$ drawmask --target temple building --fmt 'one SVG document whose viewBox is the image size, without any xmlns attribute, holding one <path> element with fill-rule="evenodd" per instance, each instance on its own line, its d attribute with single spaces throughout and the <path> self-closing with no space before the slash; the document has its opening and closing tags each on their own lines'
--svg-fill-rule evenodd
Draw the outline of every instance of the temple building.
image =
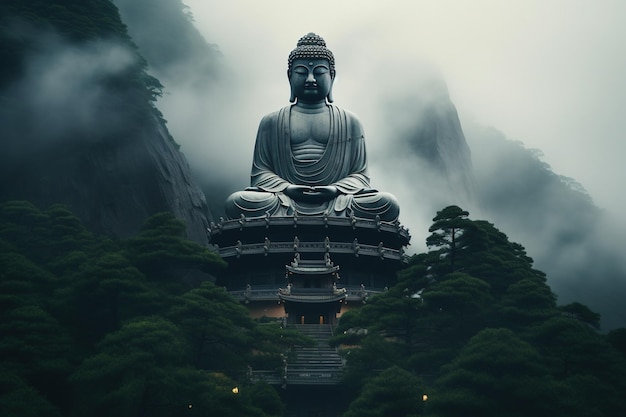
<svg viewBox="0 0 626 417">
<path fill-rule="evenodd" d="M 394 196 L 371 187 L 368 171 L 364 131 L 356 115 L 333 105 L 332 88 L 335 76 L 334 56 L 322 38 L 311 32 L 300 39 L 289 56 L 287 72 L 291 89 L 291 104 L 265 116 L 259 125 L 252 162 L 250 186 L 229 196 L 225 205 L 226 218 L 211 224 L 208 233 L 210 242 L 229 266 L 215 282 L 247 306 L 253 318 L 274 318 L 314 340 L 314 346 L 294 348 L 285 359 L 283 370 L 250 370 L 249 377 L 254 381 L 264 381 L 280 388 L 290 416 L 339 415 L 338 401 L 319 402 L 318 398 L 335 396 L 342 402 L 348 401 L 347 395 L 339 395 L 344 360 L 329 342 L 339 317 L 349 309 L 361 306 L 372 296 L 383 292 L 395 283 L 397 273 L 405 261 L 404 250 L 411 240 L 408 231 L 399 222 L 400 207 Z"/>
<path fill-rule="evenodd" d="M 402 267 L 405 247 L 409 242 L 409 232 L 397 222 L 392 223 L 366 219 L 319 216 L 297 216 L 283 217 L 267 216 L 263 218 L 242 218 L 235 220 L 223 220 L 210 228 L 210 241 L 219 248 L 220 255 L 230 264 L 223 277 L 218 278 L 217 284 L 227 288 L 230 293 L 248 306 L 253 317 L 286 317 L 287 324 L 334 324 L 342 312 L 366 302 L 368 296 L 379 293 L 395 283 L 395 273 Z"/>
</svg>

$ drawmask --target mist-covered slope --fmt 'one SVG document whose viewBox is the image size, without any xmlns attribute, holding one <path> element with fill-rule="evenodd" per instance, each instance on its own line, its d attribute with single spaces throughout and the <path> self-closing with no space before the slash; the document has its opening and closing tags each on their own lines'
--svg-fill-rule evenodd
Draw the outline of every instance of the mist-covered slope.
<svg viewBox="0 0 626 417">
<path fill-rule="evenodd" d="M 498 224 L 505 233 L 525 247 L 539 269 L 547 273 L 548 282 L 558 296 L 558 303 L 581 302 L 601 314 L 603 331 L 623 326 L 626 321 L 626 307 L 622 301 L 626 294 L 626 261 L 621 257 L 620 238 L 626 234 L 623 222 L 596 206 L 592 198 L 576 180 L 559 175 L 544 161 L 540 150 L 527 148 L 520 142 L 514 142 L 497 130 L 466 122 L 462 126 L 457 110 L 449 95 L 442 76 L 434 72 L 424 72 L 412 88 L 399 93 L 386 103 L 385 123 L 391 134 L 384 151 L 386 155 L 377 165 L 376 179 L 384 178 L 384 186 L 398 194 L 402 207 L 401 220 L 412 228 L 413 246 L 421 252 L 431 214 L 452 203 L 468 210 L 478 217 Z"/>
<path fill-rule="evenodd" d="M 190 10 L 184 4 L 182 0 L 112 0 L 117 6 L 124 22 L 128 27 L 128 32 L 148 63 L 151 73 L 155 74 L 166 86 L 166 90 L 170 85 L 192 83 L 197 88 L 205 86 L 209 83 L 216 80 L 220 70 L 220 65 L 218 61 L 220 54 L 216 45 L 208 43 L 193 24 L 193 17 Z"/>
<path fill-rule="evenodd" d="M 164 94 L 159 103 L 159 108 L 163 109 L 171 131 L 189 159 L 198 184 L 206 196 L 210 212 L 217 218 L 223 215 L 224 202 L 229 194 L 245 185 L 249 171 L 248 160 L 241 176 L 229 175 L 238 161 L 234 161 L 236 152 L 225 154 L 224 149 L 234 149 L 223 142 L 225 136 L 229 134 L 220 128 L 237 118 L 236 109 L 230 104 L 230 97 L 237 92 L 232 90 L 232 75 L 227 70 L 218 46 L 205 39 L 194 23 L 192 12 L 181 0 L 113 0 L 119 9 L 122 19 L 128 26 L 128 31 L 147 62 L 150 73 L 158 77 L 164 86 Z M 238 119 L 235 123 L 242 124 L 243 120 Z"/>
<path fill-rule="evenodd" d="M 549 164 L 542 160 L 540 150 L 526 149 L 522 143 L 509 140 L 500 132 L 494 129 L 467 125 L 465 129 L 473 154 L 476 179 L 476 203 L 482 217 L 498 223 L 507 234 L 524 245 L 535 260 L 537 267 L 547 273 L 548 282 L 559 297 L 559 303 L 582 302 L 601 314 L 603 330 L 624 326 L 626 322 L 626 307 L 623 302 L 626 291 L 626 265 L 620 243 L 625 233 L 623 222 L 597 207 L 590 196 L 577 181 L 554 173 Z"/>
<path fill-rule="evenodd" d="M 413 190 L 409 192 L 415 196 L 428 196 L 428 203 L 412 201 L 412 206 L 420 205 L 435 209 L 439 209 L 454 202 L 461 205 L 469 205 L 473 201 L 475 184 L 472 163 L 472 156 L 461 125 L 456 107 L 451 100 L 445 84 L 438 74 L 424 73 L 422 83 L 416 84 L 417 90 L 407 91 L 406 96 L 398 98 L 387 103 L 386 109 L 393 124 L 389 128 L 392 132 L 393 142 L 384 150 L 388 157 L 401 162 L 404 169 L 398 173 L 403 180 L 409 182 Z M 416 207 L 406 207 L 405 211 L 410 213 Z"/>
<path fill-rule="evenodd" d="M 44 207 L 56 203 L 67 204 L 92 231 L 119 236 L 133 235 L 148 216 L 160 211 L 171 211 L 187 224 L 189 237 L 199 242 L 206 242 L 205 230 L 209 215 L 203 194 L 194 183 L 187 163 L 153 104 L 161 89 L 160 83 L 146 72 L 146 64 L 131 40 L 115 6 L 109 1 L 89 0 L 81 2 L 62 0 L 27 3 L 9 0 L 2 5 L 0 19 L 3 70 L 0 79 L 0 134 L 2 151 L 0 155 L 0 200 L 25 199 Z"/>
</svg>

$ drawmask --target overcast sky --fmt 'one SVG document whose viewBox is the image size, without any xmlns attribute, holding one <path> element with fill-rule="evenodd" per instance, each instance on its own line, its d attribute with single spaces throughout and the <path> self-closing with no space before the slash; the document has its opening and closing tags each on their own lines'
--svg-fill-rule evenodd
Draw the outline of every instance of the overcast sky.
<svg viewBox="0 0 626 417">
<path fill-rule="evenodd" d="M 497 128 L 509 138 L 522 141 L 527 147 L 540 149 L 555 172 L 576 179 L 585 187 L 600 207 L 618 212 L 625 198 L 626 168 L 621 166 L 625 151 L 626 113 L 626 1 L 578 1 L 574 0 L 514 1 L 397 1 L 320 0 L 312 2 L 286 0 L 230 0 L 226 1 L 184 0 L 193 13 L 197 26 L 208 41 L 217 44 L 236 83 L 244 87 L 232 101 L 242 106 L 239 115 L 244 126 L 231 134 L 248 136 L 252 148 L 257 125 L 262 115 L 287 104 L 289 91 L 286 76 L 286 57 L 299 38 L 310 30 L 323 36 L 336 57 L 337 71 L 334 94 L 337 104 L 359 114 L 367 132 L 382 132 L 382 126 L 369 126 L 368 119 L 384 102 L 381 98 L 395 89 L 412 88 L 412 71 L 418 62 L 428 61 L 439 69 L 447 82 L 452 101 L 456 104 L 462 124 L 473 122 Z M 252 159 L 251 147 L 249 151 L 238 149 L 244 159 Z M 367 137 L 371 147 L 385 138 Z M 482 149 L 472 149 L 473 153 L 489 151 Z"/>
</svg>

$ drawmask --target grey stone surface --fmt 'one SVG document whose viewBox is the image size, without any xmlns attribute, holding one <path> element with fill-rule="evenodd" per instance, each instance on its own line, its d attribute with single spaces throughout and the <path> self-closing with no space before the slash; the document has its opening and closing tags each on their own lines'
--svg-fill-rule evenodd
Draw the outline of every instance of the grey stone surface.
<svg viewBox="0 0 626 417">
<path fill-rule="evenodd" d="M 40 148 L 31 152 L 26 149 L 20 150 L 18 163 L 5 163 L 3 169 L 6 176 L 15 180 L 4 181 L 0 193 L 1 200 L 16 199 L 29 200 L 42 207 L 58 203 L 66 204 L 83 222 L 93 232 L 120 237 L 129 237 L 136 233 L 148 216 L 161 211 L 170 211 L 186 223 L 189 238 L 200 243 L 207 243 L 206 230 L 210 217 L 204 195 L 194 183 L 187 161 L 170 137 L 163 122 L 154 117 L 134 129 L 126 129 L 123 136 L 97 143 L 80 143 L 75 142 L 52 148 Z"/>
</svg>

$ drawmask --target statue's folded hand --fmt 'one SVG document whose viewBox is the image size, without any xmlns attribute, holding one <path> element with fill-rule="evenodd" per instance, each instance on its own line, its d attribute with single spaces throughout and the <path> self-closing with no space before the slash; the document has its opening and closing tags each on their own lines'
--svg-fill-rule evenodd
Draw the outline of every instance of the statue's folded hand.
<svg viewBox="0 0 626 417">
<path fill-rule="evenodd" d="M 309 186 L 290 184 L 283 192 L 283 193 L 294 200 L 299 201 L 306 197 L 307 194 L 314 193 L 313 187 Z"/>
<path fill-rule="evenodd" d="M 325 201 L 331 200 L 337 196 L 339 192 L 335 186 L 317 186 L 313 187 L 311 186 L 297 185 L 291 184 L 282 192 L 286 195 L 296 201 L 306 202 Z"/>
<path fill-rule="evenodd" d="M 313 187 L 314 192 L 315 192 L 318 197 L 325 201 L 330 200 L 334 198 L 339 194 L 339 190 L 334 186 L 331 185 L 327 186 L 317 186 Z"/>
</svg>

